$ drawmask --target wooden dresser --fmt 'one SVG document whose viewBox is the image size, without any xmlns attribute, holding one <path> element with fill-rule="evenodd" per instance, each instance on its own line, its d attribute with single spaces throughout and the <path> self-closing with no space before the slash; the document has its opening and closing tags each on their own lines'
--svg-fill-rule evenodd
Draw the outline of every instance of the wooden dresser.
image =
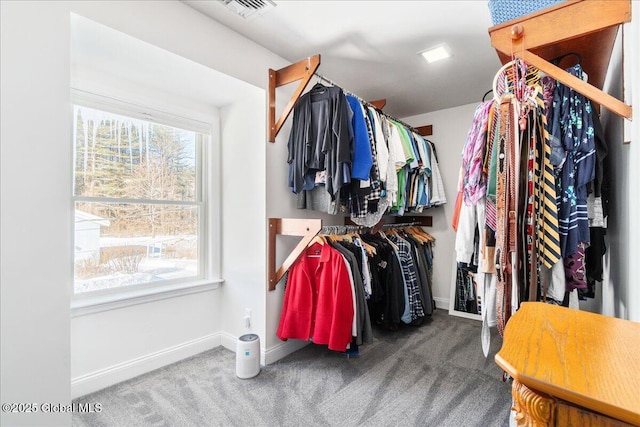
<svg viewBox="0 0 640 427">
<path fill-rule="evenodd" d="M 495 356 L 496 363 L 513 378 L 512 393 L 518 426 L 640 426 L 640 323 L 619 319 L 538 302 L 525 302 L 506 324 L 502 349 Z"/>
</svg>

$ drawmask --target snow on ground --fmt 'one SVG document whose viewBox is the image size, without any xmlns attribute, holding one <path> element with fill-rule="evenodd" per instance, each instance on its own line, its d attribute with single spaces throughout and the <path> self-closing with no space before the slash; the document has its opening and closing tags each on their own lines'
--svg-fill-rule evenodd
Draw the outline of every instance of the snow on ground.
<svg viewBox="0 0 640 427">
<path fill-rule="evenodd" d="M 143 257 L 138 266 L 137 272 L 133 273 L 116 272 L 112 274 L 100 276 L 82 280 L 75 278 L 75 293 L 82 293 L 90 291 L 109 289 L 119 287 L 124 287 L 152 282 L 197 277 L 197 259 L 172 259 L 162 258 L 162 252 L 152 257 Z M 129 246 L 136 246 L 159 247 L 168 243 L 181 242 L 188 246 L 196 244 L 196 237 L 192 235 L 177 236 L 140 237 L 121 238 L 105 237 L 100 238 L 100 247 Z"/>
</svg>

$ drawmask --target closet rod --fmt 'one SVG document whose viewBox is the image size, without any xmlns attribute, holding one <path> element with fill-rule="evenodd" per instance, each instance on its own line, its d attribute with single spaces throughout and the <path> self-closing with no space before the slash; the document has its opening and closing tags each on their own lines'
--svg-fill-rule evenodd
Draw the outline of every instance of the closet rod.
<svg viewBox="0 0 640 427">
<path fill-rule="evenodd" d="M 394 222 L 401 219 L 414 225 L 425 227 L 429 227 L 433 226 L 433 216 L 420 215 L 398 216 L 390 215 L 392 216 L 384 216 L 378 223 L 371 227 L 369 227 L 370 233 L 374 234 L 381 230 L 384 224 L 392 225 L 401 223 Z M 354 226 L 359 226 L 356 224 L 348 217 L 344 217 L 345 225 Z"/>
<path fill-rule="evenodd" d="M 326 226 L 323 226 L 319 234 L 332 235 L 332 234 L 337 235 L 345 234 L 355 232 L 368 232 L 371 227 L 362 226 L 358 225 L 330 225 Z"/>
<path fill-rule="evenodd" d="M 278 70 L 268 69 L 269 82 L 268 93 L 267 128 L 267 141 L 273 143 L 285 121 L 291 113 L 297 100 L 299 99 L 320 64 L 320 55 L 317 54 Z M 276 88 L 296 81 L 300 82 L 278 119 L 276 121 Z M 422 136 L 428 136 L 432 135 L 432 125 L 421 126 L 416 129 L 399 120 L 385 114 L 381 110 L 386 103 L 386 99 L 367 102 L 387 117 L 398 122 L 415 131 Z"/>
<path fill-rule="evenodd" d="M 340 88 L 344 93 L 352 96 L 359 100 L 360 102 L 377 110 L 381 114 L 391 120 L 401 124 L 407 128 L 420 135 L 424 136 L 421 131 L 414 127 L 390 115 L 383 111 L 377 106 L 372 103 L 365 100 L 361 97 L 346 89 L 342 86 L 336 83 L 322 75 L 314 71 L 314 75 L 329 84 L 336 87 Z"/>
<path fill-rule="evenodd" d="M 406 223 L 394 223 L 386 224 L 382 225 L 382 229 L 390 229 L 407 227 L 414 226 L 424 226 L 419 222 L 410 222 Z"/>
</svg>

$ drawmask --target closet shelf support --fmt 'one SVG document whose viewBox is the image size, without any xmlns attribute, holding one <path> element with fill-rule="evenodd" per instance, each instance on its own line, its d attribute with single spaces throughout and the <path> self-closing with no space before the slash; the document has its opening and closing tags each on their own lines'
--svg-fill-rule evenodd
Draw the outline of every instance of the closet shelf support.
<svg viewBox="0 0 640 427">
<path fill-rule="evenodd" d="M 269 218 L 268 223 L 268 287 L 269 291 L 275 290 L 277 284 L 288 270 L 304 251 L 307 246 L 316 235 L 321 231 L 322 225 L 322 220 L 318 219 L 273 218 Z M 276 235 L 302 236 L 303 238 L 285 260 L 280 268 L 276 270 Z"/>
<path fill-rule="evenodd" d="M 632 118 L 632 107 L 602 91 L 604 80 L 618 29 L 620 25 L 631 21 L 631 0 L 610 1 L 606 0 L 567 0 L 558 4 L 490 28 L 489 32 L 492 45 L 496 50 L 503 64 L 511 60 L 512 55 L 520 58 L 557 80 L 618 115 L 628 119 Z M 582 68 L 588 73 L 590 83 L 584 82 L 548 61 L 568 52 L 580 54 Z"/>
<path fill-rule="evenodd" d="M 599 89 L 580 79 L 568 73 L 562 69 L 548 62 L 539 56 L 532 53 L 527 50 L 525 50 L 515 56 L 521 56 L 524 61 L 534 66 L 556 80 L 560 81 L 566 85 L 571 87 L 578 92 L 597 103 L 606 107 L 611 111 L 618 115 L 627 119 L 632 119 L 632 107 Z"/>
<path fill-rule="evenodd" d="M 299 98 L 313 76 L 320 64 L 320 55 L 317 54 L 278 70 L 269 69 L 268 109 L 267 132 L 267 140 L 272 143 L 275 143 L 275 138 L 284 123 L 292 111 L 295 103 Z M 275 108 L 276 106 L 276 88 L 299 80 L 301 81 L 285 108 L 281 115 L 276 122 Z"/>
<path fill-rule="evenodd" d="M 378 100 L 370 101 L 369 103 L 379 110 L 382 110 L 386 104 L 386 99 L 382 99 Z"/>
</svg>

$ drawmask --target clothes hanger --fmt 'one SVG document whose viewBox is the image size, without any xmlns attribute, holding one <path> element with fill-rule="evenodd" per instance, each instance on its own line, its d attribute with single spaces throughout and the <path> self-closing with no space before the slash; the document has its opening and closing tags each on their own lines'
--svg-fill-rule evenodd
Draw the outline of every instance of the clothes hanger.
<svg viewBox="0 0 640 427">
<path fill-rule="evenodd" d="M 378 233 L 381 237 L 385 239 L 385 241 L 389 243 L 392 247 L 394 250 L 398 251 L 399 249 L 399 247 L 392 241 L 389 238 L 381 229 Z"/>
<path fill-rule="evenodd" d="M 485 102 L 486 98 L 486 96 L 492 92 L 493 92 L 493 89 L 490 89 L 486 92 L 485 93 L 482 98 L 482 101 Z"/>
<path fill-rule="evenodd" d="M 325 237 L 325 236 L 319 234 L 315 236 L 308 245 L 308 247 L 312 246 L 313 244 L 317 243 L 321 245 L 325 245 L 327 243 Z"/>
<path fill-rule="evenodd" d="M 572 65 L 561 67 L 567 70 L 575 67 L 579 67 L 582 73 L 582 77 L 581 77 L 584 81 L 588 81 L 588 74 L 583 70 L 581 66 L 581 62 L 582 58 L 580 54 L 576 52 L 569 52 L 559 56 L 548 61 L 559 68 L 561 61 L 567 57 L 572 56 L 576 56 L 576 62 Z"/>
<path fill-rule="evenodd" d="M 397 229 L 393 228 L 391 228 L 384 231 L 387 236 L 392 235 L 396 235 L 398 234 Z"/>
<path fill-rule="evenodd" d="M 412 226 L 406 228 L 405 231 L 412 236 L 417 240 L 422 243 L 430 243 L 430 238 L 425 235 L 420 228 L 421 227 Z"/>
<path fill-rule="evenodd" d="M 355 234 L 354 239 L 358 241 L 359 243 L 365 250 L 369 256 L 373 256 L 373 255 L 377 254 L 377 252 L 376 248 L 371 245 L 360 238 L 360 237 L 357 233 L 353 233 Z"/>
<path fill-rule="evenodd" d="M 315 84 L 310 90 L 309 92 L 312 94 L 320 94 L 325 92 L 328 88 L 329 87 L 323 83 L 327 80 L 323 78 L 323 77 L 319 75 L 314 73 L 314 77 L 315 76 L 317 80 Z"/>
<path fill-rule="evenodd" d="M 326 243 L 325 236 L 318 234 L 309 242 L 303 255 L 308 258 L 319 258 L 321 255 L 321 250 L 313 247 L 317 244 L 323 247 Z"/>
<path fill-rule="evenodd" d="M 574 64 L 574 66 L 580 64 L 581 64 L 581 62 L 582 58 L 580 54 L 576 52 L 569 52 L 567 53 L 559 56 L 548 61 L 551 63 L 556 66 L 559 66 L 560 62 L 565 58 L 569 56 L 575 56 L 577 60 L 576 64 Z"/>
<path fill-rule="evenodd" d="M 326 90 L 329 88 L 320 82 L 318 82 L 311 88 L 310 93 L 313 94 L 320 94 L 326 92 Z"/>
<path fill-rule="evenodd" d="M 540 79 L 540 74 L 538 68 L 525 63 L 520 59 L 515 59 L 504 64 L 495 75 L 493 80 L 492 89 L 495 101 L 500 102 L 500 98 L 507 93 L 509 93 L 514 96 L 517 96 L 513 91 L 517 83 L 525 82 L 528 87 L 537 84 Z M 500 93 L 498 86 L 499 81 L 504 81 L 504 91 Z M 523 68 L 527 69 L 525 75 L 519 75 Z"/>
<path fill-rule="evenodd" d="M 504 79 L 508 80 L 508 72 L 514 64 L 516 60 L 512 60 L 504 64 L 497 72 L 494 77 L 491 90 L 494 95 L 494 99 L 498 102 L 500 101 L 500 97 L 504 94 L 503 93 L 499 93 L 497 89 L 498 81 Z M 509 85 L 504 85 L 507 86 Z"/>
<path fill-rule="evenodd" d="M 341 239 L 339 240 L 346 241 L 352 243 L 353 241 L 352 235 L 349 233 L 347 234 L 342 234 L 338 236 Z"/>
<path fill-rule="evenodd" d="M 426 232 L 420 227 L 415 227 L 415 228 L 418 232 L 420 234 L 425 238 L 427 244 L 428 243 L 432 243 L 436 241 L 435 237 Z"/>
</svg>

